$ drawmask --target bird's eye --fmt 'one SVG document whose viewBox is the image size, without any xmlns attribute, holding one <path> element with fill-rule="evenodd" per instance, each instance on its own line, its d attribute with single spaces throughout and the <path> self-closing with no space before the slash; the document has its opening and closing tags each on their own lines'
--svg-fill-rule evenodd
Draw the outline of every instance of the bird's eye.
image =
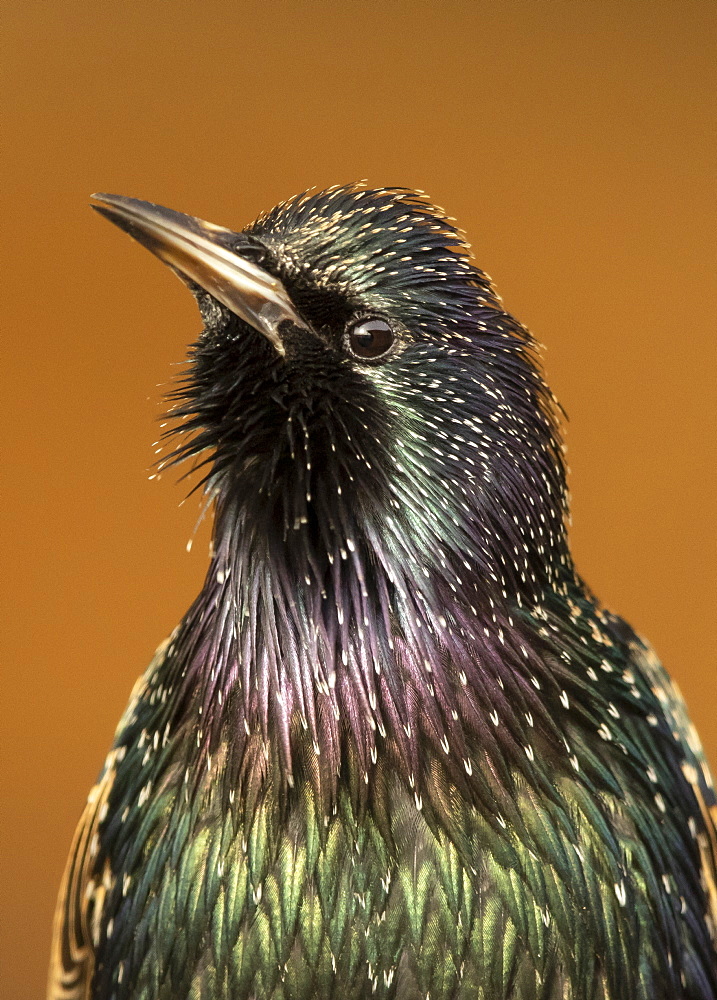
<svg viewBox="0 0 717 1000">
<path fill-rule="evenodd" d="M 350 352 L 359 358 L 370 359 L 376 359 L 386 354 L 394 344 L 395 334 L 388 322 L 379 318 L 364 319 L 353 325 L 347 330 L 347 341 Z"/>
</svg>

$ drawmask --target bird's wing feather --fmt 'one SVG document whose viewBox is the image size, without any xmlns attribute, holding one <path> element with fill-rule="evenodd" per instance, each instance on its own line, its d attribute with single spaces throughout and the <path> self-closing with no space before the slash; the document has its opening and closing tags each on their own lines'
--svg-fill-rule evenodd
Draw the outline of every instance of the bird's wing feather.
<svg viewBox="0 0 717 1000">
<path fill-rule="evenodd" d="M 47 992 L 47 1000 L 91 1000 L 91 989 L 94 967 L 96 942 L 99 938 L 105 896 L 113 881 L 113 875 L 107 862 L 99 869 L 100 826 L 104 820 L 117 769 L 124 755 L 124 748 L 116 742 L 106 759 L 100 778 L 89 794 L 86 806 L 77 827 L 60 887 L 54 919 Z M 168 637 L 158 648 L 146 672 L 135 683 L 128 705 L 117 728 L 116 735 L 120 734 L 133 716 L 138 703 L 150 684 L 154 673 L 162 663 L 172 637 Z"/>
<path fill-rule="evenodd" d="M 712 936 L 717 944 L 717 795 L 698 734 L 688 715 L 684 700 L 676 682 L 670 678 L 651 647 L 646 644 L 633 644 L 633 655 L 647 678 L 653 692 L 662 705 L 675 737 L 681 743 L 685 757 L 682 769 L 685 778 L 692 789 L 700 809 L 704 827 L 696 832 L 696 837 L 700 853 L 702 879 L 706 895 Z"/>
<path fill-rule="evenodd" d="M 98 782 L 91 791 L 84 811 L 77 827 L 61 884 L 55 913 L 47 995 L 48 1000 L 89 1000 L 94 961 L 94 941 L 101 917 L 103 900 L 111 878 L 109 870 L 98 875 L 97 869 L 98 828 L 102 820 L 115 775 L 113 751 Z"/>
<path fill-rule="evenodd" d="M 713 937 L 717 945 L 717 804 L 707 805 L 700 785 L 691 783 L 702 813 L 705 827 L 704 832 L 698 833 L 697 839 L 700 851 L 701 863 L 701 872 L 707 895 Z"/>
</svg>

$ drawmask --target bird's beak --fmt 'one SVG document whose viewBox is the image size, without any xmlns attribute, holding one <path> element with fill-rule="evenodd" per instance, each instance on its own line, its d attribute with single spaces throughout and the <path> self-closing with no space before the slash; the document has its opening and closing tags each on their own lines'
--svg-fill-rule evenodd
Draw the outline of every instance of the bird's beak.
<svg viewBox="0 0 717 1000">
<path fill-rule="evenodd" d="M 201 287 L 239 317 L 262 333 L 282 355 L 286 353 L 279 330 L 284 322 L 308 329 L 306 322 L 297 313 L 282 283 L 260 267 L 240 255 L 227 245 L 237 244 L 241 237 L 229 230 L 190 216 L 147 202 L 117 195 L 94 194 L 92 207 L 128 233 L 183 276 Z"/>
</svg>

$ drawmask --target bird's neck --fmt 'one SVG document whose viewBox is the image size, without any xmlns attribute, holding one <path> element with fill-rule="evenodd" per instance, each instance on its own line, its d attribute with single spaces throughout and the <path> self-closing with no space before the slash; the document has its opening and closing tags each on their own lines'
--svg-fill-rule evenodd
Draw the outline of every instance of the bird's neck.
<svg viewBox="0 0 717 1000">
<path fill-rule="evenodd" d="M 218 743 L 230 744 L 237 760 L 253 752 L 290 787 L 298 774 L 310 774 L 318 795 L 331 795 L 347 762 L 368 790 L 377 760 L 388 756 L 410 785 L 420 789 L 428 761 L 439 758 L 455 785 L 484 760 L 491 769 L 532 772 L 537 755 L 549 752 L 567 757 L 566 742 L 553 714 L 560 700 L 572 697 L 570 656 L 585 654 L 579 636 L 562 627 L 567 597 L 551 590 L 544 603 L 529 607 L 485 585 L 482 600 L 476 583 L 433 571 L 409 579 L 398 562 L 388 565 L 367 548 L 366 539 L 348 539 L 335 558 L 316 554 L 302 562 L 283 539 L 272 545 L 237 522 L 235 531 L 218 534 L 206 583 L 173 643 L 177 677 L 176 704 L 188 715 L 201 715 L 202 746 L 210 754 Z M 585 628 L 596 608 L 581 595 Z"/>
</svg>

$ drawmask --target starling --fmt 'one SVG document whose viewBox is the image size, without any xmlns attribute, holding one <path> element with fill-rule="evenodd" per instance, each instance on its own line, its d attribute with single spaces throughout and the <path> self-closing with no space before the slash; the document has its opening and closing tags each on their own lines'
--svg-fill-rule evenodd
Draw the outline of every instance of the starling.
<svg viewBox="0 0 717 1000">
<path fill-rule="evenodd" d="M 187 374 L 173 393 L 165 468 L 188 459 L 215 514 L 209 570 L 200 594 L 136 685 L 75 836 L 56 912 L 48 996 L 53 1000 L 391 1000 L 716 1000 L 716 798 L 703 754 L 679 693 L 645 640 L 601 605 L 575 571 L 566 536 L 567 496 L 557 403 L 542 378 L 531 336 L 506 310 L 455 227 L 417 191 L 350 185 L 294 196 L 239 233 L 149 203 L 112 195 L 95 195 L 94 207 L 172 267 L 197 298 L 203 322 Z"/>
</svg>

